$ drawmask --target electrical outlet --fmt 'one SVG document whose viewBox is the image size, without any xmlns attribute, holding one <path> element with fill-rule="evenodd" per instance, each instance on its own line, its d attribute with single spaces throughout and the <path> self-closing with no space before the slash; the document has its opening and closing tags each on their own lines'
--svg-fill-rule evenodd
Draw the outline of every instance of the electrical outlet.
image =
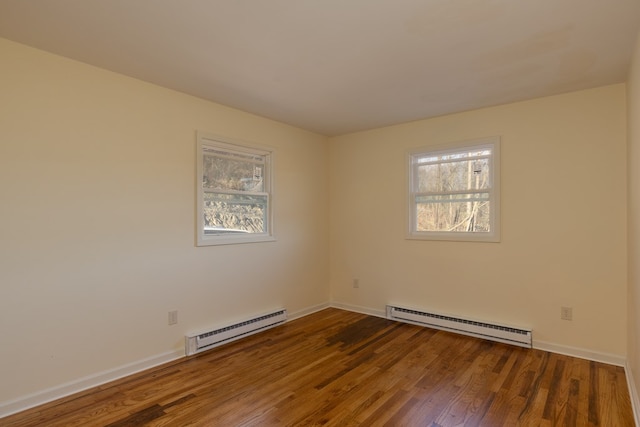
<svg viewBox="0 0 640 427">
<path fill-rule="evenodd" d="M 168 325 L 174 325 L 178 323 L 178 312 L 177 310 L 173 310 L 168 312 Z"/>
<path fill-rule="evenodd" d="M 355 278 L 357 279 L 353 279 L 353 288 L 359 288 L 359 279 Z"/>
<path fill-rule="evenodd" d="M 562 320 L 567 320 L 571 321 L 572 319 L 572 308 L 570 307 L 561 307 L 561 316 L 560 316 Z"/>
</svg>

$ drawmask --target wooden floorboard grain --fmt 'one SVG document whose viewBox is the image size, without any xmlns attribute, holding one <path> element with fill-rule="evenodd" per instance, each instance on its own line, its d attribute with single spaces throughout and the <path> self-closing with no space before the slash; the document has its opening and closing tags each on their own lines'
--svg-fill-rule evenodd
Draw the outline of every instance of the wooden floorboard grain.
<svg viewBox="0 0 640 427">
<path fill-rule="evenodd" d="M 226 427 L 313 426 L 431 426 L 435 427 L 472 426 L 634 426 L 634 421 L 623 368 L 532 349 L 526 349 L 336 309 L 322 311 L 192 357 L 141 373 L 1 419 L 0 427 L 135 426 L 222 426 Z"/>
</svg>

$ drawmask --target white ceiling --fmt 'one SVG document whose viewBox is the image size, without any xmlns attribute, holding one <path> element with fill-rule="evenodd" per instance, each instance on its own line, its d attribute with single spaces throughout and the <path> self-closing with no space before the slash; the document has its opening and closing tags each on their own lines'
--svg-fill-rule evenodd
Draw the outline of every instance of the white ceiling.
<svg viewBox="0 0 640 427">
<path fill-rule="evenodd" d="M 335 135 L 451 113 L 626 81 L 630 57 L 640 26 L 640 0 L 0 0 L 0 36 L 97 66 L 326 135 Z"/>
</svg>

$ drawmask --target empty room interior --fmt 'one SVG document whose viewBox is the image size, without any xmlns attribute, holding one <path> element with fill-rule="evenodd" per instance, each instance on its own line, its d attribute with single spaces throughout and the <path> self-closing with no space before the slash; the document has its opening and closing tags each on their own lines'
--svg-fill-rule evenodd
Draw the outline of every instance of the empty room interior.
<svg viewBox="0 0 640 427">
<path fill-rule="evenodd" d="M 432 0 L 330 1 L 70 1 L 0 0 L 0 425 L 434 425 L 639 425 L 640 363 L 640 4 L 637 0 L 583 1 Z M 444 176 L 456 165 L 464 168 L 463 188 Z"/>
</svg>

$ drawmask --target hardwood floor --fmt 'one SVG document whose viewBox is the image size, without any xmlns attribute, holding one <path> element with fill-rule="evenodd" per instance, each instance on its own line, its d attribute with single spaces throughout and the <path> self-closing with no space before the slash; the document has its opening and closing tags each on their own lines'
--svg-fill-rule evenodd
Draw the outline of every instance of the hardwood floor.
<svg viewBox="0 0 640 427">
<path fill-rule="evenodd" d="M 184 360 L 166 365 L 72 396 L 0 420 L 0 426 L 107 426 L 112 427 L 135 426 L 420 426 L 634 426 L 634 421 L 623 368 L 541 351 L 510 346 L 335 309 L 327 309 L 267 331 Z"/>
</svg>

